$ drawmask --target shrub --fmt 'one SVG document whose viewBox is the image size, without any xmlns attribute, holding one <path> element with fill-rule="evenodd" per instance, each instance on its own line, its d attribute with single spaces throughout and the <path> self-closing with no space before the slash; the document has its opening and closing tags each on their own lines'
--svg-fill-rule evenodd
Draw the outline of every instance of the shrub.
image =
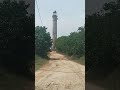
<svg viewBox="0 0 120 90">
<path fill-rule="evenodd" d="M 64 53 L 70 56 L 73 56 L 71 55 L 78 57 L 80 57 L 84 55 L 85 51 L 85 31 L 83 27 L 82 27 L 80 28 L 79 28 L 78 32 L 73 32 L 68 36 L 64 36 L 60 37 L 57 39 L 55 44 L 56 46 L 57 51 Z"/>
<path fill-rule="evenodd" d="M 40 56 L 43 57 L 47 57 L 47 52 L 49 51 L 52 44 L 51 41 L 50 33 L 46 32 L 46 29 L 48 28 L 42 27 L 37 26 L 35 29 L 35 53 Z"/>
</svg>

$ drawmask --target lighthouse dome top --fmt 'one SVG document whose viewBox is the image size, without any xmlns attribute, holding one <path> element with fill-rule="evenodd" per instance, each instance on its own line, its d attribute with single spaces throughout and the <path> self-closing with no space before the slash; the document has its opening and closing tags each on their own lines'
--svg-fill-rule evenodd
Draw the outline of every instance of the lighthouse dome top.
<svg viewBox="0 0 120 90">
<path fill-rule="evenodd" d="M 53 15 L 57 15 L 57 12 L 55 11 L 54 10 Z"/>
</svg>

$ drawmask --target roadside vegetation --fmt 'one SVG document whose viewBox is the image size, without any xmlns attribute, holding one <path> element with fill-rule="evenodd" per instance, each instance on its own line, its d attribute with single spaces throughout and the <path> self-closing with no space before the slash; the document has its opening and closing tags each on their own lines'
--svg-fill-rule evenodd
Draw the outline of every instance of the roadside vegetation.
<svg viewBox="0 0 120 90">
<path fill-rule="evenodd" d="M 50 33 L 49 33 L 45 30 L 48 28 L 44 27 L 40 27 L 38 26 L 36 27 L 35 28 L 35 70 L 39 69 L 41 66 L 48 62 L 49 58 L 48 57 L 48 53 L 50 50 L 50 48 L 52 44 L 51 40 Z"/>
<path fill-rule="evenodd" d="M 27 77 L 30 76 L 31 79 L 31 76 L 34 77 L 34 71 L 31 71 L 32 68 L 33 70 L 34 65 L 32 64 L 34 61 L 34 33 L 34 14 L 29 14 L 27 10 L 29 8 L 30 4 L 26 4 L 26 2 L 22 0 L 18 1 L 18 2 L 14 0 L 3 0 L 3 2 L 0 2 L 0 39 L 1 37 L 0 42 L 0 67 L 3 67 L 10 71 L 18 74 L 18 73 L 23 75 Z"/>
<path fill-rule="evenodd" d="M 72 59 L 80 63 L 84 64 L 85 62 L 85 58 L 84 60 L 85 54 L 85 31 L 84 27 L 79 27 L 77 31 L 76 32 L 72 32 L 69 36 L 64 36 L 60 37 L 56 40 L 56 44 L 55 42 L 57 52 L 64 54 Z"/>
<path fill-rule="evenodd" d="M 78 63 L 84 65 L 85 65 L 85 55 L 80 57 L 80 58 L 73 56 L 64 55 L 68 58 L 68 59 Z"/>
<path fill-rule="evenodd" d="M 48 63 L 49 59 L 45 58 L 41 58 L 40 56 L 36 55 L 35 56 L 35 71 L 41 68 L 44 64 Z"/>
<path fill-rule="evenodd" d="M 108 68 L 110 69 L 113 67 L 111 66 L 115 67 L 120 64 L 120 54 L 119 56 L 120 48 L 120 30 L 119 32 L 120 25 L 118 23 L 120 19 L 120 1 L 118 0 L 114 1 L 113 1 L 104 4 L 102 9 L 98 12 L 95 13 L 91 15 L 86 16 L 86 46 L 85 44 L 86 52 L 86 70 L 92 69 L 94 67 L 100 67 L 104 69 L 105 67 L 106 71 L 107 72 L 108 72 Z M 111 68 L 109 68 L 110 66 Z M 106 67 L 107 65 L 107 68 Z"/>
</svg>

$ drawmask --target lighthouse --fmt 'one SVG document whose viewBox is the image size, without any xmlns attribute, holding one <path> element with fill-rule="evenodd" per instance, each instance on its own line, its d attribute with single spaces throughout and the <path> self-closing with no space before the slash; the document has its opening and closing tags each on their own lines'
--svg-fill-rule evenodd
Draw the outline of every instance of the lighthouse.
<svg viewBox="0 0 120 90">
<path fill-rule="evenodd" d="M 52 44 L 52 50 L 55 50 L 55 42 L 57 38 L 57 20 L 58 20 L 57 16 L 57 12 L 55 11 L 54 11 L 52 16 L 53 20 L 53 25 L 52 38 L 53 43 Z"/>
</svg>

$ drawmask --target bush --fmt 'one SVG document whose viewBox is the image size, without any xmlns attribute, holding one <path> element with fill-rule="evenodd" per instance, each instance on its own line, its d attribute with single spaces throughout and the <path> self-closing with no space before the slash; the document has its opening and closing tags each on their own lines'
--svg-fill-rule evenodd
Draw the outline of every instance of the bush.
<svg viewBox="0 0 120 90">
<path fill-rule="evenodd" d="M 42 27 L 37 26 L 35 29 L 35 53 L 41 57 L 47 57 L 47 54 L 49 50 L 50 52 L 50 48 L 52 44 L 51 41 L 50 33 L 46 32 L 46 29 L 48 28 Z"/>
<path fill-rule="evenodd" d="M 23 1 L 18 1 L 20 2 L 14 1 L 4 0 L 4 1 L 0 3 L 0 39 L 0 64 L 7 68 L 8 69 L 12 68 L 13 69 L 17 71 L 15 72 L 22 72 L 24 73 L 29 72 L 30 67 L 28 67 L 31 62 L 34 61 L 34 15 L 30 14 L 28 14 L 27 9 L 29 8 L 29 4 L 27 4 Z"/>
<path fill-rule="evenodd" d="M 120 54 L 119 56 L 120 48 L 120 31 L 119 33 L 120 25 L 118 23 L 120 20 L 120 12 L 119 8 L 120 4 L 120 1 L 118 0 L 117 2 L 111 1 L 113 2 L 105 3 L 102 10 L 104 12 L 98 12 L 93 14 L 86 17 L 86 49 L 86 71 L 94 66 L 98 66 L 98 64 L 100 68 L 105 68 L 106 70 L 106 67 L 116 66 L 119 65 L 120 61 Z"/>
<path fill-rule="evenodd" d="M 60 37 L 57 39 L 55 44 L 56 46 L 57 51 L 62 52 L 60 53 L 64 53 L 70 56 L 73 56 L 71 55 L 78 57 L 80 57 L 84 55 L 85 51 L 85 32 L 84 28 L 79 28 L 78 32 L 73 32 L 68 36 L 64 36 Z"/>
</svg>

